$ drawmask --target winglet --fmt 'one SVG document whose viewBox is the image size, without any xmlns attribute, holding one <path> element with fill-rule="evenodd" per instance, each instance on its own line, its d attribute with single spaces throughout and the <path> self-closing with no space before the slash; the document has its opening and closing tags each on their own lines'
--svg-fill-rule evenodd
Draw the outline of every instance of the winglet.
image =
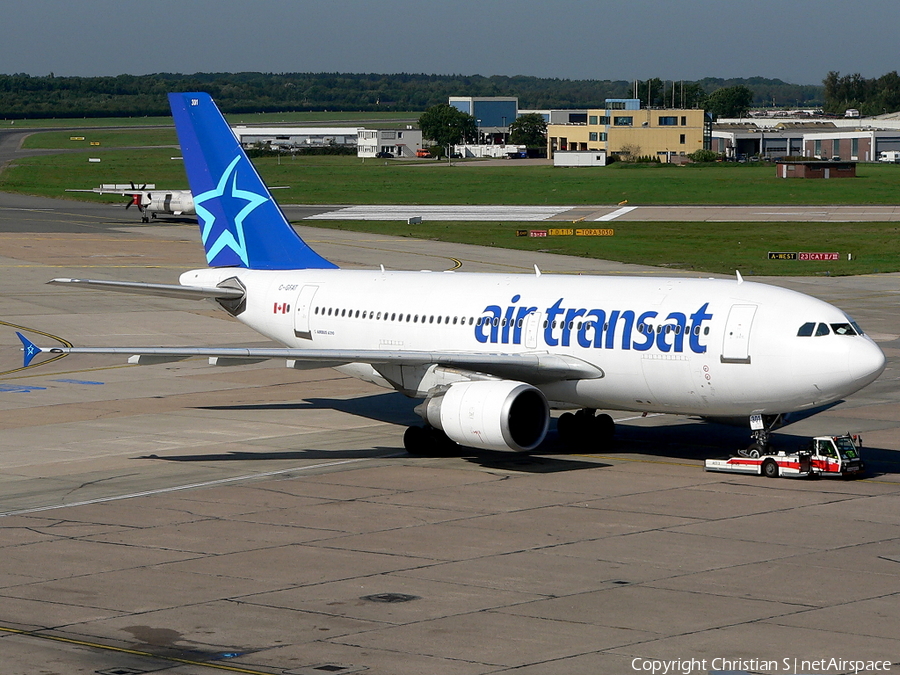
<svg viewBox="0 0 900 675">
<path fill-rule="evenodd" d="M 16 334 L 22 343 L 23 344 L 24 360 L 23 367 L 28 367 L 32 361 L 42 350 L 29 340 L 21 333 L 17 331 Z"/>
</svg>

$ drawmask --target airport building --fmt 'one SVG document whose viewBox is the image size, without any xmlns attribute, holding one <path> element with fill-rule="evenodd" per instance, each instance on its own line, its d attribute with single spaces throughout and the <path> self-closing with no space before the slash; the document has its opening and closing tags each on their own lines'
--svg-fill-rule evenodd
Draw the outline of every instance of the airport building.
<svg viewBox="0 0 900 675">
<path fill-rule="evenodd" d="M 360 129 L 356 127 L 258 127 L 236 126 L 231 128 L 243 147 L 266 146 L 276 149 L 280 148 L 287 150 L 299 148 L 320 147 L 331 145 L 349 145 L 356 146 Z"/>
<path fill-rule="evenodd" d="M 877 161 L 883 151 L 900 151 L 900 129 L 859 128 L 858 120 L 855 128 L 837 124 L 833 121 L 820 121 L 780 122 L 774 125 L 766 125 L 753 121 L 718 123 L 713 126 L 711 149 L 729 159 L 742 159 L 756 156 L 767 159 L 777 159 L 785 157 L 798 157 L 834 160 L 870 162 Z"/>
<path fill-rule="evenodd" d="M 449 97 L 449 105 L 475 118 L 480 141 L 491 143 L 503 143 L 508 139 L 509 125 L 519 117 L 518 102 L 518 97 Z"/>
<path fill-rule="evenodd" d="M 589 109 L 582 115 L 581 111 L 569 111 L 568 123 L 548 123 L 548 156 L 552 157 L 557 151 L 604 151 L 608 154 L 628 155 L 635 157 L 657 157 L 664 161 L 671 161 L 673 157 L 688 155 L 699 149 L 709 148 L 711 139 L 711 121 L 702 109 L 675 109 L 641 108 L 640 99 L 607 99 L 603 109 Z"/>
<path fill-rule="evenodd" d="M 231 128 L 244 148 L 263 147 L 288 151 L 304 148 L 319 148 L 333 145 L 355 147 L 359 157 L 375 157 L 380 154 L 389 154 L 395 157 L 415 157 L 417 151 L 422 148 L 422 131 L 409 126 L 403 129 L 368 129 L 356 127 L 257 127 L 238 126 Z"/>
<path fill-rule="evenodd" d="M 357 156 L 362 158 L 390 155 L 394 157 L 417 157 L 417 152 L 423 148 L 423 139 L 421 130 L 407 126 L 405 129 L 359 129 L 357 140 Z"/>
<path fill-rule="evenodd" d="M 829 121 L 807 122 L 781 122 L 771 126 L 761 126 L 752 121 L 745 120 L 740 122 L 717 123 L 712 126 L 711 150 L 732 160 L 743 159 L 756 156 L 771 159 L 775 159 L 787 156 L 803 156 L 804 136 L 810 132 L 835 129 L 835 125 Z"/>
<path fill-rule="evenodd" d="M 601 166 L 606 166 L 607 162 L 607 156 L 606 152 L 602 150 L 596 151 L 558 151 L 554 153 L 553 158 L 554 166 L 559 167 Z"/>
<path fill-rule="evenodd" d="M 558 110 L 550 110 L 545 118 L 548 124 L 557 124 L 561 125 L 574 124 L 587 124 L 588 120 L 588 113 L 587 109 L 560 109 Z"/>
<path fill-rule="evenodd" d="M 825 159 L 836 159 L 869 162 L 877 161 L 882 152 L 893 151 L 900 151 L 900 130 L 859 129 L 855 130 L 835 129 L 836 130 L 805 134 L 803 138 L 803 156 Z"/>
</svg>

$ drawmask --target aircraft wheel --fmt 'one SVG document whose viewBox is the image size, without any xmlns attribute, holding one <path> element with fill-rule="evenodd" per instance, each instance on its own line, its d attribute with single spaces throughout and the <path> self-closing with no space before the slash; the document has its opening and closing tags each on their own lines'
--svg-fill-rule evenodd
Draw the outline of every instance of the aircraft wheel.
<svg viewBox="0 0 900 675">
<path fill-rule="evenodd" d="M 557 425 L 557 430 L 562 441 L 573 449 L 589 448 L 591 450 L 608 445 L 611 441 L 615 432 L 615 423 L 609 415 L 605 414 L 594 416 L 592 411 L 579 411 L 575 413 L 565 413 L 558 418 Z"/>
<path fill-rule="evenodd" d="M 411 426 L 404 432 L 404 447 L 409 454 L 418 456 L 431 457 L 451 456 L 458 453 L 460 446 L 449 438 L 443 431 L 430 427 Z"/>
<path fill-rule="evenodd" d="M 403 440 L 404 447 L 407 452 L 412 455 L 424 455 L 427 447 L 427 440 L 425 430 L 419 426 L 409 426 L 404 433 Z"/>
<path fill-rule="evenodd" d="M 574 433 L 577 423 L 576 418 L 573 413 L 568 412 L 561 414 L 557 421 L 557 432 L 564 442 L 569 443 Z"/>
<path fill-rule="evenodd" d="M 779 473 L 779 468 L 776 462 L 772 460 L 766 460 L 762 468 L 763 475 L 769 478 L 774 478 L 778 477 Z"/>
<path fill-rule="evenodd" d="M 606 414 L 601 414 L 593 419 L 594 432 L 599 442 L 604 446 L 610 444 L 615 434 L 615 423 L 610 415 Z"/>
<path fill-rule="evenodd" d="M 765 447 L 758 443 L 753 443 L 748 447 L 747 452 L 747 456 L 751 458 L 759 458 L 763 454 L 765 454 Z"/>
<path fill-rule="evenodd" d="M 452 456 L 460 454 L 460 445 L 450 439 L 444 431 L 433 427 L 425 427 L 425 433 L 428 440 L 429 450 L 429 455 L 441 457 L 448 456 Z"/>
</svg>

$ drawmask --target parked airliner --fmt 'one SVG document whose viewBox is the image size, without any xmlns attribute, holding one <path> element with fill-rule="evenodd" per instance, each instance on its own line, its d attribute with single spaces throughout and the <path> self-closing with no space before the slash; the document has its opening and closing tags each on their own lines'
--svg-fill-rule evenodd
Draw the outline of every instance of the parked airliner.
<svg viewBox="0 0 900 675">
<path fill-rule="evenodd" d="M 423 453 L 455 443 L 476 448 L 524 451 L 536 449 L 548 432 L 551 409 L 577 410 L 560 416 L 557 427 L 564 440 L 601 447 L 615 433 L 612 419 L 595 411 L 605 409 L 741 418 L 750 422 L 755 450 L 761 452 L 784 413 L 810 410 L 838 401 L 873 382 L 886 366 L 883 352 L 844 311 L 810 296 L 772 286 L 735 279 L 636 278 L 540 274 L 515 274 L 342 270 L 313 251 L 290 226 L 214 104 L 204 92 L 169 95 L 209 266 L 181 274 L 179 286 L 80 279 L 54 279 L 52 283 L 215 301 L 226 311 L 284 348 L 137 348 L 91 347 L 49 348 L 49 352 L 129 354 L 133 363 L 152 363 L 203 355 L 220 366 L 276 357 L 295 369 L 328 366 L 424 400 L 416 409 L 425 424 L 407 429 L 403 443 L 410 452 Z M 40 350 L 22 336 L 27 362 Z"/>
</svg>

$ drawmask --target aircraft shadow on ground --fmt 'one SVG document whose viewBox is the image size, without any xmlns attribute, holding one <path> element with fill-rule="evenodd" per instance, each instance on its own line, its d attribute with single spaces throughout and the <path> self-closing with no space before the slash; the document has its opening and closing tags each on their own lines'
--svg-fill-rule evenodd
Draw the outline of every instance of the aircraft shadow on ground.
<svg viewBox="0 0 900 675">
<path fill-rule="evenodd" d="M 466 461 L 484 467 L 482 468 L 515 472 L 539 474 L 591 469 L 600 469 L 611 465 L 602 462 L 554 457 L 529 453 L 523 453 L 483 450 L 473 450 L 463 448 L 460 456 Z"/>
<path fill-rule="evenodd" d="M 375 446 L 377 447 L 355 450 L 329 450 L 299 449 L 280 451 L 232 451 L 225 453 L 213 453 L 186 455 L 168 455 L 162 456 L 154 454 L 135 457 L 141 460 L 160 460 L 172 462 L 220 462 L 288 460 L 292 461 L 313 460 L 330 460 L 403 457 L 408 457 L 402 447 Z M 594 461 L 589 461 L 532 455 L 528 453 L 518 453 L 460 448 L 458 452 L 442 455 L 448 457 L 457 457 L 465 461 L 490 469 L 528 473 L 551 473 L 565 471 L 602 468 L 610 465 Z"/>
<path fill-rule="evenodd" d="M 351 450 L 333 450 L 293 449 L 281 451 L 266 450 L 256 451 L 231 451 L 223 453 L 210 453 L 186 455 L 145 455 L 134 458 L 144 460 L 150 459 L 177 462 L 227 462 L 231 461 L 318 460 L 360 459 L 384 457 L 386 453 L 393 453 L 397 455 L 402 455 L 402 448 L 396 448 L 376 446 L 371 448 Z"/>
<path fill-rule="evenodd" d="M 163 216 L 162 218 L 152 219 L 149 223 L 135 222 L 127 220 L 123 217 L 123 224 L 128 225 L 143 226 L 176 225 L 198 225 L 197 217 L 187 217 Z"/>
<path fill-rule="evenodd" d="M 588 444 L 574 448 L 563 443 L 556 434 L 554 421 L 544 442 L 531 453 L 484 451 L 462 448 L 454 456 L 489 469 L 538 473 L 601 468 L 610 465 L 596 461 L 572 459 L 572 455 L 608 454 L 613 453 L 635 454 L 675 460 L 700 460 L 728 456 L 750 444 L 748 427 L 703 421 L 653 426 L 619 424 L 614 442 L 607 448 Z M 311 398 L 295 402 L 202 406 L 197 409 L 228 411 L 279 411 L 334 410 L 384 423 L 402 426 L 422 424 L 422 420 L 411 409 L 418 403 L 396 392 L 386 392 L 354 398 Z M 151 458 L 173 461 L 225 461 L 337 459 L 376 457 L 390 451 L 403 452 L 402 444 L 395 448 L 382 447 L 344 451 L 295 450 L 171 456 Z M 869 464 L 869 476 L 900 472 L 900 452 L 875 448 L 864 448 L 864 458 Z M 776 448 L 791 452 L 798 450 L 800 439 L 775 431 L 772 438 Z"/>
<path fill-rule="evenodd" d="M 326 398 L 311 398 L 296 402 L 278 403 L 244 404 L 212 406 L 201 406 L 196 409 L 227 411 L 278 411 L 333 410 L 385 423 L 408 426 L 422 423 L 421 418 L 413 412 L 413 407 L 419 403 L 395 392 L 388 392 L 348 399 Z"/>
</svg>

